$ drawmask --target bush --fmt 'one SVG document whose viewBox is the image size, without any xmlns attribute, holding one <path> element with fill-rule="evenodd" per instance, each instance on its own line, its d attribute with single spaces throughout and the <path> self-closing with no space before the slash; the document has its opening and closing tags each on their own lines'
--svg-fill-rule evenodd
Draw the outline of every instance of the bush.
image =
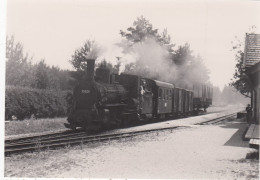
<svg viewBox="0 0 260 180">
<path fill-rule="evenodd" d="M 26 118 L 30 118 L 33 114 L 37 118 L 44 118 L 63 117 L 67 115 L 68 104 L 66 98 L 70 91 L 45 90 L 27 88 L 23 87 L 15 86 L 7 86 L 5 93 L 5 119 L 12 119 L 12 115 L 18 118 L 16 119 L 22 120 Z"/>
</svg>

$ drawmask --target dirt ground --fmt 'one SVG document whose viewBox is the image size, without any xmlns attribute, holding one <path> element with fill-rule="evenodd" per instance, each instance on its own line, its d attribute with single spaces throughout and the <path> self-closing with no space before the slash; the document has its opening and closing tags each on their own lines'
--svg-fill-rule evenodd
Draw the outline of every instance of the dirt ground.
<svg viewBox="0 0 260 180">
<path fill-rule="evenodd" d="M 68 147 L 62 150 L 18 155 L 5 158 L 5 177 L 33 177 L 78 178 L 147 178 L 145 179 L 155 178 L 159 179 L 164 178 L 187 178 L 228 179 L 259 179 L 259 160 L 245 159 L 247 154 L 256 151 L 248 147 L 248 141 L 242 141 L 242 137 L 247 125 L 243 122 L 239 121 L 235 121 L 219 125 L 195 126 L 187 127 L 178 129 L 172 132 L 168 131 L 148 134 L 136 137 L 132 139 L 126 139 L 104 143 L 96 143 L 73 148 Z"/>
</svg>

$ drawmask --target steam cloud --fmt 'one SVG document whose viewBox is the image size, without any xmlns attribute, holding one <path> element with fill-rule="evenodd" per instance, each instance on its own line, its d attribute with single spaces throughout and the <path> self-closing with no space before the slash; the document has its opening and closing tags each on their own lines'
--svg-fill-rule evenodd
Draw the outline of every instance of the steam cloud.
<svg viewBox="0 0 260 180">
<path fill-rule="evenodd" d="M 192 59 L 185 59 L 187 63 L 180 66 L 175 65 L 172 60 L 172 55 L 168 52 L 166 48 L 160 44 L 155 40 L 150 38 L 140 43 L 136 43 L 132 45 L 129 45 L 129 42 L 123 41 L 120 45 L 123 50 L 125 56 L 122 58 L 127 62 L 135 62 L 136 66 L 134 68 L 131 72 L 133 74 L 140 75 L 142 76 L 159 80 L 166 82 L 172 83 L 179 87 L 184 88 L 191 89 L 194 82 L 195 83 L 204 83 L 208 80 L 205 74 L 207 74 L 205 65 L 204 65 L 199 57 Z"/>
<path fill-rule="evenodd" d="M 102 48 L 98 45 L 96 45 L 98 44 L 93 42 L 90 48 L 89 52 L 86 56 L 86 59 L 95 59 L 101 54 L 102 50 Z"/>
<path fill-rule="evenodd" d="M 161 45 L 155 41 L 156 40 L 150 38 L 141 43 L 137 43 L 125 49 L 125 54 L 127 54 L 126 59 L 128 58 L 129 61 L 134 60 L 136 64 L 135 69 L 134 67 L 133 73 L 147 77 L 165 81 L 170 81 L 176 78 L 177 74 L 176 73 L 176 69 L 175 64 L 171 63 L 170 56 L 169 52 Z"/>
</svg>

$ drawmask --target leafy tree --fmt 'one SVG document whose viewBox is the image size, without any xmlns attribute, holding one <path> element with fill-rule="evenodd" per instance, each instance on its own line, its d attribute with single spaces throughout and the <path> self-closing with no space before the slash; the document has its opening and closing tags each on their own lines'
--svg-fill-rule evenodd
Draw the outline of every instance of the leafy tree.
<svg viewBox="0 0 260 180">
<path fill-rule="evenodd" d="M 110 73 L 117 74 L 119 74 L 119 69 L 121 64 L 120 63 L 120 58 L 116 58 L 118 59 L 117 64 L 113 66 L 113 64 L 109 62 L 106 61 L 106 59 L 103 59 L 99 64 L 98 62 L 97 67 L 106 68 L 108 68 L 110 71 Z"/>
<path fill-rule="evenodd" d="M 193 57 L 192 56 L 192 49 L 191 51 L 190 46 L 187 42 L 185 45 L 181 46 L 179 46 L 177 50 L 174 52 L 173 57 L 173 62 L 177 65 L 183 65 L 188 63 L 192 61 Z"/>
<path fill-rule="evenodd" d="M 44 60 L 43 60 L 38 63 L 38 64 L 34 65 L 36 66 L 35 81 L 34 87 L 36 88 L 43 89 L 65 90 L 72 89 L 72 87 L 69 82 L 71 80 L 70 71 L 66 70 L 62 70 L 58 67 L 53 66 L 51 67 L 46 64 Z"/>
<path fill-rule="evenodd" d="M 43 89 L 47 89 L 49 86 L 49 80 L 48 71 L 48 67 L 45 63 L 44 60 L 41 60 L 37 65 L 36 75 L 35 86 L 36 88 Z"/>
<path fill-rule="evenodd" d="M 6 84 L 9 85 L 30 86 L 33 81 L 34 77 L 34 75 L 33 66 L 31 62 L 31 58 L 28 57 L 28 54 L 24 54 L 24 51 L 23 46 L 20 42 L 16 43 L 14 39 L 14 36 L 9 37 L 6 38 Z"/>
<path fill-rule="evenodd" d="M 127 31 L 129 32 L 125 32 L 121 30 L 120 29 L 120 34 L 124 37 L 129 41 L 135 43 L 144 41 L 147 38 L 154 38 L 158 37 L 158 29 L 153 29 L 153 27 L 151 23 L 142 16 L 140 18 L 139 16 L 135 22 L 134 20 L 133 26 L 135 27 L 131 27 L 127 28 Z"/>
<path fill-rule="evenodd" d="M 142 16 L 140 17 L 138 17 L 137 20 L 135 20 L 132 27 L 127 28 L 127 31 L 120 30 L 120 33 L 122 37 L 124 37 L 131 43 L 130 46 L 135 43 L 141 43 L 150 38 L 153 39 L 154 39 L 162 45 L 163 45 L 167 48 L 169 52 L 173 52 L 172 48 L 173 48 L 174 45 L 171 42 L 171 38 L 166 29 L 165 28 L 161 35 L 160 33 L 159 35 L 158 29 L 154 29 L 152 24 L 146 19 Z"/>
<path fill-rule="evenodd" d="M 74 86 L 71 86 L 70 81 L 74 78 L 72 78 L 70 73 L 72 72 L 68 70 L 60 70 L 58 74 L 59 78 L 59 82 L 61 84 L 59 85 L 61 90 L 68 90 L 73 89 Z"/>
<path fill-rule="evenodd" d="M 113 65 L 110 63 L 105 60 L 107 59 L 103 59 L 100 63 L 97 64 L 97 67 L 103 68 L 107 68 L 111 70 L 109 71 L 113 71 Z"/>
<path fill-rule="evenodd" d="M 242 42 L 237 39 L 236 45 L 235 43 L 232 48 L 234 52 L 235 50 L 235 58 L 237 62 L 235 66 L 235 72 L 233 76 L 233 80 L 232 78 L 231 81 L 229 85 L 232 86 L 243 95 L 247 97 L 250 97 L 251 87 L 251 85 L 248 77 L 245 72 L 245 69 L 243 64 L 244 56 L 244 52 L 242 49 Z"/>
<path fill-rule="evenodd" d="M 76 49 L 73 55 L 72 54 L 72 59 L 69 61 L 77 71 L 85 71 L 87 66 L 87 64 L 85 60 L 88 58 L 92 58 L 95 59 L 97 58 L 98 48 L 96 42 L 92 40 L 87 40 L 81 48 Z"/>
<path fill-rule="evenodd" d="M 87 40 L 82 47 L 79 48 L 75 50 L 74 54 L 72 56 L 71 60 L 68 61 L 72 64 L 76 71 L 69 72 L 72 78 L 72 79 L 69 80 L 69 85 L 74 87 L 84 76 L 86 72 L 87 68 L 87 64 L 86 59 L 96 59 L 100 50 L 100 49 L 97 44 L 94 40 Z"/>
<path fill-rule="evenodd" d="M 6 38 L 6 85 L 10 85 L 28 87 L 41 89 L 45 89 L 66 90 L 71 89 L 69 82 L 71 79 L 69 70 L 62 70 L 58 67 L 51 67 L 46 64 L 44 60 L 42 60 L 36 64 L 32 64 L 32 57 L 29 58 L 27 53 L 25 55 L 23 46 L 20 42 L 16 43 L 14 37 L 15 36 L 11 36 Z"/>
<path fill-rule="evenodd" d="M 54 89 L 58 90 L 61 89 L 60 77 L 60 73 L 61 71 L 59 67 L 54 67 L 56 66 L 48 67 L 47 65 L 46 69 L 47 68 L 46 70 L 48 74 L 47 75 L 49 80 L 48 83 L 49 89 Z"/>
</svg>

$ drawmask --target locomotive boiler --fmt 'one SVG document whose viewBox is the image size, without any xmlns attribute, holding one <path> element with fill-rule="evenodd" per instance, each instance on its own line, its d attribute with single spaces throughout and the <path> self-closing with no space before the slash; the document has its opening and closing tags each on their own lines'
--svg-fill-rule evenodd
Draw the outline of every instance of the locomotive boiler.
<svg viewBox="0 0 260 180">
<path fill-rule="evenodd" d="M 98 68 L 96 71 L 96 75 L 94 78 L 95 59 L 87 59 L 87 70 L 84 76 L 75 88 L 73 92 L 73 101 L 72 110 L 68 117 L 69 124 L 65 124 L 66 127 L 73 129 L 77 127 L 83 127 L 86 129 L 98 129 L 105 126 L 109 126 L 112 124 L 118 124 L 120 123 L 119 119 L 123 110 L 127 104 L 127 92 L 123 86 L 119 84 L 114 83 L 110 83 L 110 73 L 109 69 L 105 68 Z"/>
</svg>

